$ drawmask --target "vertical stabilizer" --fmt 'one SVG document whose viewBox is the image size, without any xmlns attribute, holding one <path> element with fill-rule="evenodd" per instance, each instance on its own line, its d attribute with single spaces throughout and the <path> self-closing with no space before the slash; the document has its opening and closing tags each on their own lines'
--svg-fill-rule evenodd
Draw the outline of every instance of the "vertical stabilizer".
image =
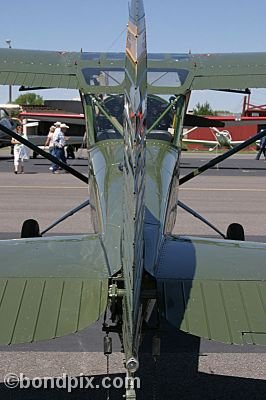
<svg viewBox="0 0 266 400">
<path fill-rule="evenodd" d="M 124 343 L 127 356 L 131 356 L 138 346 L 139 320 L 139 315 L 140 309 L 139 304 L 141 280 L 143 268 L 143 242 L 144 212 L 145 206 L 144 202 L 145 182 L 145 154 L 146 132 L 147 80 L 147 60 L 145 14 L 142 0 L 132 0 L 131 3 L 128 27 L 126 47 L 125 74 L 126 78 L 125 90 L 124 131 L 124 177 L 125 181 L 124 190 L 124 216 L 122 254 L 123 260 L 123 267 L 127 296 L 125 300 L 125 307 L 124 338 L 129 343 Z"/>
</svg>

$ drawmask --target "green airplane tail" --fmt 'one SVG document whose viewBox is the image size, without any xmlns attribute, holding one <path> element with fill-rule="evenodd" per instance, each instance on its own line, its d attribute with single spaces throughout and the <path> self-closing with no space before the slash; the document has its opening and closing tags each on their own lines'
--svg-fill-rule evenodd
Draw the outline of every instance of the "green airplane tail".
<svg viewBox="0 0 266 400">
<path fill-rule="evenodd" d="M 130 357 L 136 348 L 137 348 L 138 332 L 132 328 L 138 326 L 138 307 L 143 266 L 143 253 L 144 249 L 143 244 L 144 213 L 145 207 L 144 201 L 145 183 L 146 126 L 147 98 L 147 60 L 145 14 L 142 0 L 132 0 L 131 3 L 128 27 L 126 47 L 125 72 L 125 94 L 124 117 L 124 205 L 123 243 L 122 245 L 123 261 L 123 270 L 125 281 L 127 295 L 124 306 L 125 310 L 124 339 L 131 337 L 125 347 L 126 352 Z"/>
</svg>

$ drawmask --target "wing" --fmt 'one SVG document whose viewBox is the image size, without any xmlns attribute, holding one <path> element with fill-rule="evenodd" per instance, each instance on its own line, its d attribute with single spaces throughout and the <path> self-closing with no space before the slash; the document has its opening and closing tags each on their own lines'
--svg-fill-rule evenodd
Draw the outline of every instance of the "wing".
<svg viewBox="0 0 266 400">
<path fill-rule="evenodd" d="M 243 139 L 242 141 L 232 141 L 231 140 L 230 145 L 234 147 L 242 143 L 243 143 Z"/>
<path fill-rule="evenodd" d="M 186 93 L 186 91 L 209 89 L 231 89 L 260 88 L 266 87 L 266 53 L 235 53 L 230 54 L 198 54 L 194 55 L 188 54 L 149 54 L 148 59 L 148 93 L 167 94 L 173 94 Z"/>
<path fill-rule="evenodd" d="M 213 54 L 197 55 L 193 57 L 194 67 L 193 76 L 190 88 L 191 90 L 214 89 L 220 89 L 235 88 L 244 89 L 248 87 L 261 88 L 266 86 L 266 53 L 238 53 L 234 54 Z"/>
<path fill-rule="evenodd" d="M 76 89 L 79 87 L 77 73 L 77 68 L 75 64 L 75 60 L 80 58 L 80 53 L 74 53 L 30 50 L 0 49 L 0 80 L 1 84 L 16 85 L 22 85 L 31 87 L 58 88 L 69 88 Z"/>
<path fill-rule="evenodd" d="M 158 267 L 156 274 L 160 296 L 163 316 L 172 324 L 182 330 L 198 336 L 232 344 L 266 344 L 266 244 L 185 237 L 168 236 L 165 240 L 160 253 Z"/>
<path fill-rule="evenodd" d="M 182 143 L 187 144 L 198 144 L 209 147 L 212 146 L 218 145 L 219 143 L 217 141 L 213 140 L 208 140 L 192 139 L 182 139 Z"/>
<path fill-rule="evenodd" d="M 7 85 L 21 85 L 32 89 L 53 88 L 80 89 L 82 92 L 99 93 L 119 93 L 123 92 L 123 88 L 121 84 L 124 79 L 124 54 L 116 53 L 92 53 L 56 51 L 25 50 L 9 49 L 0 49 L 0 84 Z"/>
<path fill-rule="evenodd" d="M 68 125 L 69 124 L 81 125 L 85 127 L 85 119 L 84 114 L 78 114 L 61 112 L 44 112 L 28 111 L 24 111 L 20 113 L 20 116 L 26 119 L 33 119 L 38 122 L 39 121 L 51 122 L 62 121 Z"/>
<path fill-rule="evenodd" d="M 99 238 L 95 235 L 82 236 L 58 237 L 10 240 L 0 240 L 1 261 L 0 266 L 0 344 L 7 344 L 33 342 L 61 336 L 81 330 L 96 321 L 106 308 L 107 303 L 108 281 L 109 276 L 105 258 Z"/>
<path fill-rule="evenodd" d="M 33 135 L 28 137 L 29 142 L 30 142 L 36 145 L 36 146 L 43 147 L 44 150 L 49 148 L 47 147 L 49 146 L 45 146 L 45 141 L 46 143 L 47 136 L 35 135 Z M 66 139 L 66 145 L 76 145 L 81 146 L 81 145 L 86 143 L 86 139 L 85 135 L 83 136 L 67 136 Z"/>
<path fill-rule="evenodd" d="M 100 53 L 28 50 L 0 49 L 0 84 L 7 85 L 20 85 L 33 88 L 63 88 L 78 89 L 84 93 L 124 93 L 125 67 L 125 53 Z M 174 94 L 185 93 L 191 90 L 241 88 L 253 87 L 258 88 L 266 87 L 266 53 L 239 53 L 235 54 L 206 54 L 202 55 L 180 54 L 148 54 L 148 93 L 161 94 Z"/>
</svg>

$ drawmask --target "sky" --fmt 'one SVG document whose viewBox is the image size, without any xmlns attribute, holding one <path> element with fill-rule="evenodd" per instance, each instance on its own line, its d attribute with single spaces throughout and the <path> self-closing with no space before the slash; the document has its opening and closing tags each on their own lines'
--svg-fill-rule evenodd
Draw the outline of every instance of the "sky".
<svg viewBox="0 0 266 400">
<path fill-rule="evenodd" d="M 253 52 L 266 51 L 265 26 L 266 4 L 265 0 L 258 0 L 253 3 L 249 0 L 234 1 L 225 0 L 218 2 L 211 0 L 192 0 L 188 1 L 170 0 L 144 0 L 147 30 L 147 44 L 149 52 L 186 53 L 190 51 L 194 53 Z M 34 0 L 28 0 L 24 3 L 19 0 L 12 0 L 6 7 L 6 14 L 2 15 L 0 27 L 0 47 L 9 47 L 5 40 L 11 40 L 11 48 L 26 49 L 76 51 L 86 51 L 125 51 L 126 27 L 128 16 L 128 0 L 46 0 L 41 2 Z M 201 103 L 208 101 L 213 109 L 226 110 L 236 113 L 241 111 L 243 100 L 243 95 L 237 94 L 228 94 L 211 91 L 195 91 L 191 97 L 189 108 L 193 108 L 197 102 Z M 39 94 L 45 99 L 70 99 L 78 96 L 78 92 L 71 90 L 44 90 L 35 93 Z M 260 89 L 252 89 L 251 104 L 266 104 L 266 90 Z M 6 103 L 8 99 L 8 88 L 0 85 L 0 103 Z M 14 86 L 12 90 L 13 100 L 20 94 Z"/>
</svg>

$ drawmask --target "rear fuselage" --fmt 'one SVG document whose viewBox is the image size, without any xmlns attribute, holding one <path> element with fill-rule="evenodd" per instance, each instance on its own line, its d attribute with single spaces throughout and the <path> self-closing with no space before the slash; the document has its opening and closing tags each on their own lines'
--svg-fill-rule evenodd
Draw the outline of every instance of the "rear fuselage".
<svg viewBox="0 0 266 400">
<path fill-rule="evenodd" d="M 98 143 L 89 150 L 90 185 L 90 194 L 94 227 L 95 231 L 101 233 L 108 257 L 112 272 L 114 273 L 120 270 L 122 266 L 120 249 L 123 221 L 123 216 L 124 188 L 123 164 L 124 160 L 124 140 L 104 140 Z M 179 150 L 169 142 L 162 140 L 147 139 L 146 148 L 146 172 L 145 195 L 145 269 L 149 271 L 155 268 L 156 258 L 163 234 L 171 232 L 175 223 L 176 211 L 175 205 L 177 200 L 178 182 L 177 167 L 179 160 Z"/>
</svg>

